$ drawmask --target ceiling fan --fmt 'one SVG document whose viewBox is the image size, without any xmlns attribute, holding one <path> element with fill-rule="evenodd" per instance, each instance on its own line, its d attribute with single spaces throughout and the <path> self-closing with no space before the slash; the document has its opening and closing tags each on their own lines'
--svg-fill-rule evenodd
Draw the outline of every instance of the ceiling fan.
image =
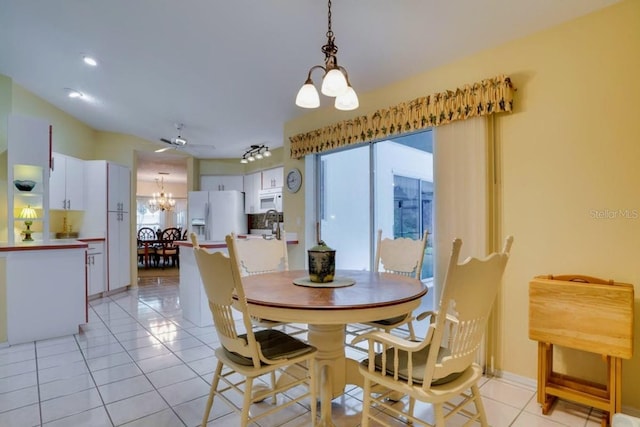
<svg viewBox="0 0 640 427">
<path fill-rule="evenodd" d="M 181 136 L 183 127 L 184 129 L 184 124 L 180 123 L 176 123 L 176 128 L 179 135 L 175 138 L 170 139 L 164 138 L 160 138 L 160 141 L 170 145 L 169 147 L 166 147 L 155 150 L 155 152 L 160 153 L 172 149 L 176 149 L 179 147 L 185 146 L 187 144 L 187 140 Z"/>
<path fill-rule="evenodd" d="M 214 149 L 215 147 L 211 145 L 189 144 L 186 138 L 182 137 L 182 131 L 185 125 L 181 123 L 177 123 L 176 126 L 178 136 L 174 138 L 170 139 L 164 138 L 160 138 L 160 141 L 170 145 L 167 147 L 165 147 L 155 150 L 156 153 L 161 153 L 173 149 L 180 149 L 187 146 L 192 147 L 200 147 L 210 149 Z"/>
</svg>

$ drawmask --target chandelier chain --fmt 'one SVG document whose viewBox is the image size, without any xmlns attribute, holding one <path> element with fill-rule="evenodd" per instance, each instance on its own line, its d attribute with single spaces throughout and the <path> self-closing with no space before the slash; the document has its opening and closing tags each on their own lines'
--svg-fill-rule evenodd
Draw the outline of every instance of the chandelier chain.
<svg viewBox="0 0 640 427">
<path fill-rule="evenodd" d="M 331 16 L 332 18 L 331 7 L 331 0 L 328 0 L 328 30 L 326 34 L 327 38 L 327 44 L 323 45 L 321 49 L 325 56 L 325 62 L 327 62 L 332 58 L 331 62 L 336 63 L 335 57 L 338 52 L 338 48 L 335 44 L 335 38 L 334 34 L 332 30 L 332 23 Z"/>
<path fill-rule="evenodd" d="M 331 16 L 332 18 L 331 7 L 332 3 L 331 0 L 328 0 L 328 28 L 327 35 L 328 37 L 333 35 L 332 29 L 332 25 Z"/>
<path fill-rule="evenodd" d="M 339 110 L 348 111 L 358 108 L 359 102 L 355 91 L 349 81 L 347 70 L 338 64 L 337 56 L 338 48 L 335 43 L 335 36 L 332 30 L 332 0 L 327 0 L 328 7 L 327 18 L 328 27 L 326 32 L 327 42 L 320 48 L 324 55 L 324 64 L 311 66 L 307 74 L 307 78 L 296 96 L 296 105 L 303 108 L 316 108 L 320 106 L 319 94 L 314 85 L 311 75 L 314 70 L 323 70 L 324 72 L 322 79 L 321 91 L 324 95 L 335 98 L 334 107 Z"/>
</svg>

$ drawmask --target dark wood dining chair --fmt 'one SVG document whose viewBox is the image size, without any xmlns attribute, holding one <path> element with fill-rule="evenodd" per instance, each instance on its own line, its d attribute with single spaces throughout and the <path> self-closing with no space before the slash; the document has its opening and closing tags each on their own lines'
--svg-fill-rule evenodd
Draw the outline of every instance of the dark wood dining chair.
<svg viewBox="0 0 640 427">
<path fill-rule="evenodd" d="M 163 269 L 168 265 L 179 267 L 179 248 L 174 242 L 181 240 L 182 234 L 180 228 L 172 227 L 164 230 L 163 229 L 161 247 L 159 254 L 161 261 L 161 265 Z"/>
<path fill-rule="evenodd" d="M 137 237 L 137 250 L 138 262 L 146 267 L 148 267 L 151 262 L 157 266 L 158 262 L 157 248 L 151 242 L 157 241 L 156 232 L 151 228 L 147 227 L 143 227 L 138 230 Z"/>
</svg>

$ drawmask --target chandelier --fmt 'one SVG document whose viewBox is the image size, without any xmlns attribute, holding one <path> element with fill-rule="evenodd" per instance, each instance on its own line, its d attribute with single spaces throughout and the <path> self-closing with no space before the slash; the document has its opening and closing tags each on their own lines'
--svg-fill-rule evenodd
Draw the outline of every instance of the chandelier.
<svg viewBox="0 0 640 427">
<path fill-rule="evenodd" d="M 171 211 L 175 207 L 176 203 L 175 199 L 173 199 L 171 193 L 164 193 L 164 186 L 163 177 L 159 178 L 161 179 L 156 178 L 155 180 L 160 189 L 160 193 L 153 193 L 152 198 L 148 202 L 148 208 L 151 213 L 157 212 L 158 210 L 163 211 Z"/>
<path fill-rule="evenodd" d="M 266 157 L 270 157 L 272 153 L 266 145 L 252 145 L 243 155 L 239 163 L 247 164 L 247 163 L 262 159 Z"/>
<path fill-rule="evenodd" d="M 308 73 L 307 79 L 299 91 L 296 97 L 296 105 L 303 108 L 317 108 L 320 104 L 319 96 L 311 78 L 312 72 L 316 69 L 320 69 L 324 70 L 324 74 L 321 87 L 321 91 L 325 96 L 335 97 L 335 108 L 341 110 L 353 110 L 359 107 L 359 103 L 358 98 L 349 81 L 347 70 L 341 66 L 338 65 L 336 56 L 338 49 L 334 42 L 335 38 L 331 28 L 331 0 L 328 0 L 328 20 L 327 43 L 320 48 L 325 55 L 325 66 L 317 65 L 312 67 Z"/>
</svg>

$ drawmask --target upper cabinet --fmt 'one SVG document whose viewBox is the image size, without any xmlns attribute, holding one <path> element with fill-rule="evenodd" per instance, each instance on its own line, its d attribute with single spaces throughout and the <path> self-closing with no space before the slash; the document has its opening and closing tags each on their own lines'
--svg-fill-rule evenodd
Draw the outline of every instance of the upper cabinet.
<svg viewBox="0 0 640 427">
<path fill-rule="evenodd" d="M 200 190 L 203 191 L 230 191 L 228 190 L 244 191 L 243 179 L 243 175 L 202 175 L 200 179 Z"/>
<path fill-rule="evenodd" d="M 40 119 L 16 115 L 10 115 L 8 120 L 7 137 L 8 146 L 7 160 L 8 164 L 7 173 L 8 182 L 7 207 L 7 233 L 6 240 L 11 243 L 24 241 L 49 239 L 49 177 L 51 134 L 51 126 L 46 122 Z"/>
<path fill-rule="evenodd" d="M 50 193 L 50 208 L 58 210 L 84 210 L 84 161 L 80 159 L 53 152 L 52 158 L 49 195 Z"/>
<path fill-rule="evenodd" d="M 262 172 L 257 172 L 250 174 L 244 176 L 245 205 L 245 213 L 250 214 L 259 213 L 259 190 L 261 189 L 262 177 Z"/>
<path fill-rule="evenodd" d="M 107 190 L 108 202 L 107 210 L 114 212 L 130 212 L 130 202 L 131 174 L 130 169 L 124 166 L 113 163 L 107 163 L 108 186 Z"/>
<path fill-rule="evenodd" d="M 262 173 L 262 184 L 261 189 L 265 190 L 266 189 L 279 188 L 283 187 L 284 179 L 283 180 L 284 170 L 283 166 L 271 169 L 265 170 Z"/>
</svg>

